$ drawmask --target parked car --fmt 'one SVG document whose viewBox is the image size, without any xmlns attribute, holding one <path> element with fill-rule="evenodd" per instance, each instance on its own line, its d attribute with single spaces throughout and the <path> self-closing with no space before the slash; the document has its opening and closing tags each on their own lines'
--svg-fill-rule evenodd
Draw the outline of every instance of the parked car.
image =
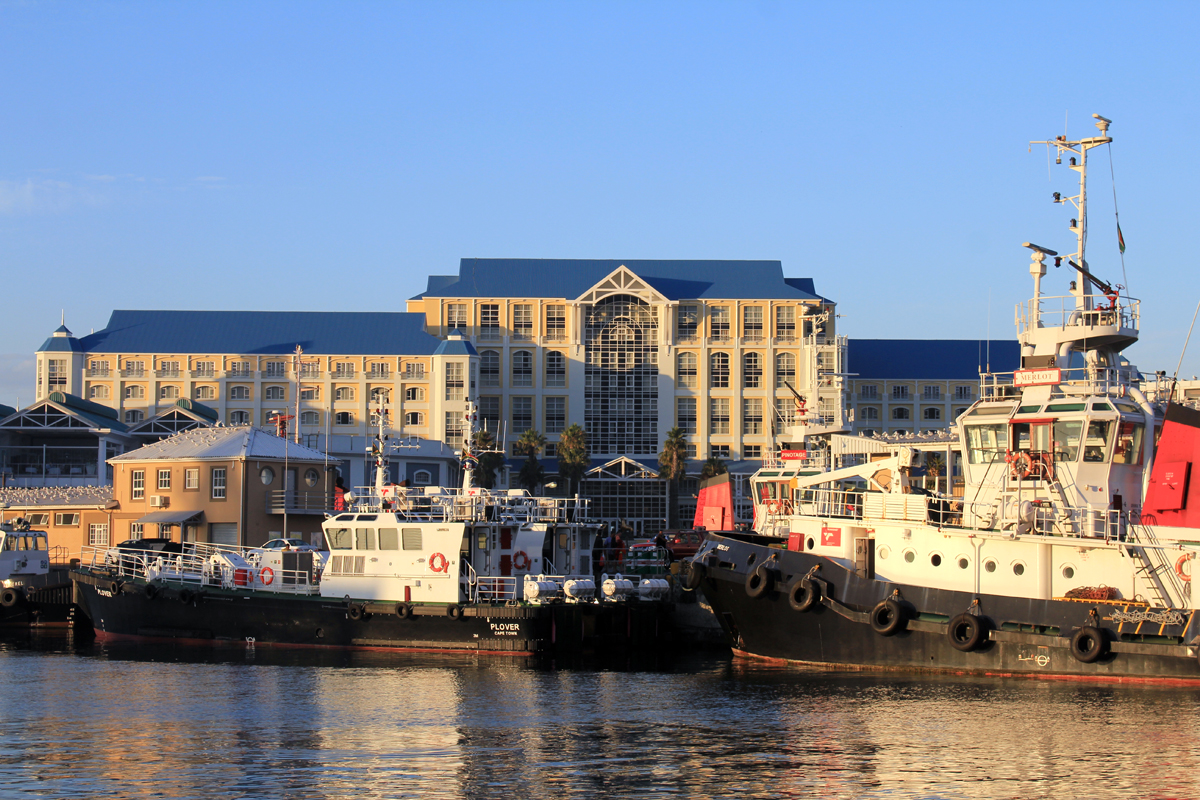
<svg viewBox="0 0 1200 800">
<path fill-rule="evenodd" d="M 704 531 L 687 530 L 685 531 L 663 531 L 666 542 L 666 549 L 670 552 L 671 560 L 681 560 L 691 558 L 699 549 L 704 540 Z M 654 538 L 644 540 L 640 540 L 630 545 L 629 550 L 631 556 L 639 555 L 654 551 L 658 546 Z"/>
<path fill-rule="evenodd" d="M 148 563 L 160 556 L 169 557 L 183 553 L 183 544 L 166 538 L 129 539 L 116 545 L 115 552 L 109 551 L 105 557 L 105 565 L 111 567 L 119 567 L 122 572 L 137 572 L 145 568 Z"/>
</svg>

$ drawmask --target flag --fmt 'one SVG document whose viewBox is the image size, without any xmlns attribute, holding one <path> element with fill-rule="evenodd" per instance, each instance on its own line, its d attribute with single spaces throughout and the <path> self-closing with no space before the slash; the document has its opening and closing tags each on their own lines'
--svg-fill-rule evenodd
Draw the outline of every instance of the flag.
<svg viewBox="0 0 1200 800">
<path fill-rule="evenodd" d="M 1118 240 L 1119 251 L 1123 255 L 1125 252 L 1126 248 L 1122 233 L 1118 222 L 1117 226 Z"/>
</svg>

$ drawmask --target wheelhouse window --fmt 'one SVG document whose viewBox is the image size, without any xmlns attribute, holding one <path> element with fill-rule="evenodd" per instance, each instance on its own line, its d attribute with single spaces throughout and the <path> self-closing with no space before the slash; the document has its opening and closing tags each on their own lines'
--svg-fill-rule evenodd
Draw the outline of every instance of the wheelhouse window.
<svg viewBox="0 0 1200 800">
<path fill-rule="evenodd" d="M 1144 426 L 1133 422 L 1123 421 L 1119 423 L 1113 460 L 1113 464 L 1121 464 L 1138 465 L 1142 464 L 1143 450 L 1142 446 Z"/>
<path fill-rule="evenodd" d="M 1083 445 L 1083 462 L 1097 462 L 1101 463 L 1109 461 L 1111 443 L 1110 438 L 1111 430 L 1113 426 L 1111 421 L 1092 420 L 1088 423 L 1087 430 Z"/>
<path fill-rule="evenodd" d="M 1054 461 L 1073 462 L 1077 460 L 1083 424 L 1083 420 L 1058 420 L 1053 423 Z"/>
<path fill-rule="evenodd" d="M 1008 448 L 1008 426 L 1005 422 L 996 424 L 970 425 L 966 426 L 968 462 L 972 464 L 989 464 L 1003 460 Z"/>
</svg>

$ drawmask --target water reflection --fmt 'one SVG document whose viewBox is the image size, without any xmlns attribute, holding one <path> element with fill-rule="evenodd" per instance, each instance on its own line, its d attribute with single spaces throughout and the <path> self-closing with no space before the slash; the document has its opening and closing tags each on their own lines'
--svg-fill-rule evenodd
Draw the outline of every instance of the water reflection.
<svg viewBox="0 0 1200 800">
<path fill-rule="evenodd" d="M 1196 797 L 1198 691 L 1190 689 L 793 670 L 735 662 L 719 655 L 682 656 L 653 664 L 546 664 L 520 659 L 231 647 L 216 649 L 77 642 L 60 634 L 0 640 L 0 666 L 6 679 L 0 715 L 0 797 L 237 797 L 338 798 L 393 797 L 453 798 L 750 797 L 934 798 L 1127 796 Z"/>
</svg>

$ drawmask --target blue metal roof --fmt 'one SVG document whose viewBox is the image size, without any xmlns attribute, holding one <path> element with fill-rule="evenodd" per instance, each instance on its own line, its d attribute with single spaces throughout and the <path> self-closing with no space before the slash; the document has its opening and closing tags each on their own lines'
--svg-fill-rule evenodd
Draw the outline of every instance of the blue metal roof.
<svg viewBox="0 0 1200 800">
<path fill-rule="evenodd" d="M 670 300 L 703 299 L 823 299 L 814 293 L 812 279 L 784 279 L 781 261 L 775 260 L 748 261 L 734 260 L 486 259 L 461 259 L 459 276 L 448 283 L 447 276 L 430 276 L 425 293 L 417 297 L 465 297 L 578 298 L 605 277 L 623 265 Z"/>
<path fill-rule="evenodd" d="M 83 349 L 80 343 L 64 325 L 57 328 L 51 336 L 43 344 L 37 352 L 78 352 Z"/>
<path fill-rule="evenodd" d="M 306 353 L 328 355 L 431 355 L 441 341 L 424 330 L 424 314 L 401 312 L 331 312 L 114 310 L 106 327 L 79 340 L 84 350 L 91 353 L 184 353 L 291 354 L 299 344 Z"/>
<path fill-rule="evenodd" d="M 1020 360 L 1019 343 L 1014 340 L 951 340 L 883 339 L 852 339 L 848 340 L 846 369 L 856 380 L 952 380 L 977 381 L 981 370 L 989 366 L 993 372 L 1010 372 L 1019 368 Z"/>
<path fill-rule="evenodd" d="M 464 338 L 450 338 L 441 342 L 434 352 L 435 356 L 463 355 L 472 356 L 478 355 L 475 347 L 468 341 Z M 461 332 L 456 330 L 452 335 L 462 336 Z"/>
</svg>

